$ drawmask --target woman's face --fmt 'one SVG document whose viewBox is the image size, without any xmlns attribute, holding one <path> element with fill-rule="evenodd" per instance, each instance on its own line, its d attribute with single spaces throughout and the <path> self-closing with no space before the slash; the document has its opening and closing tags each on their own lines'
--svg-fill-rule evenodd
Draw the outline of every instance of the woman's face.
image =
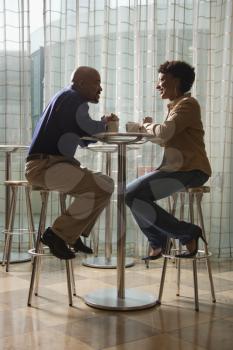
<svg viewBox="0 0 233 350">
<path fill-rule="evenodd" d="M 158 82 L 156 88 L 160 93 L 160 97 L 163 99 L 168 99 L 172 101 L 182 95 L 182 94 L 179 90 L 179 79 L 172 76 L 173 75 L 169 73 L 163 74 L 165 73 L 159 73 L 158 78 Z"/>
</svg>

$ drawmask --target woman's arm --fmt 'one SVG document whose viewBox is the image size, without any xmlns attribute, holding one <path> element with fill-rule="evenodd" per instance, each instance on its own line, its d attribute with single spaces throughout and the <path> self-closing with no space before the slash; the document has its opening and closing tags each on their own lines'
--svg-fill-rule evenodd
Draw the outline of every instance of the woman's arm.
<svg viewBox="0 0 233 350">
<path fill-rule="evenodd" d="M 169 140 L 181 132 L 185 129 L 189 127 L 195 127 L 200 121 L 201 116 L 200 115 L 200 108 L 198 102 L 193 98 L 186 98 L 178 102 L 170 112 L 165 122 L 161 124 L 155 123 L 142 123 L 148 133 L 154 135 L 159 138 L 161 138 L 165 142 Z"/>
</svg>

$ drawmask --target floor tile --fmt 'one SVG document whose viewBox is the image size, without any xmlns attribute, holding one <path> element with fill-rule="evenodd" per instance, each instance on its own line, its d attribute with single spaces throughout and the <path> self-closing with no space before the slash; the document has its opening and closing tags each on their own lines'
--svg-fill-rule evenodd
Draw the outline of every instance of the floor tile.
<svg viewBox="0 0 233 350">
<path fill-rule="evenodd" d="M 154 327 L 164 332 L 172 330 L 181 329 L 185 327 L 193 325 L 197 323 L 201 324 L 211 320 L 211 316 L 207 313 L 203 311 L 195 312 L 195 310 L 188 308 L 169 305 L 162 305 L 157 308 L 152 308 L 149 310 L 135 311 L 135 313 L 129 312 L 126 313 L 129 318 L 137 320 L 152 327 Z"/>
<path fill-rule="evenodd" d="M 0 314 L 0 338 L 2 337 L 16 335 L 29 332 L 41 330 L 44 326 L 43 322 L 42 324 L 38 319 L 33 319 L 29 317 L 25 316 L 26 317 L 22 317 L 22 313 L 17 310 L 13 312 L 8 310 L 7 312 L 3 311 Z"/>
<path fill-rule="evenodd" d="M 29 284 L 25 281 L 21 279 L 14 276 L 9 276 L 6 278 L 4 278 L 4 283 L 1 283 L 0 286 L 0 294 L 1 292 L 10 291 L 18 290 L 20 289 L 29 287 Z"/>
<path fill-rule="evenodd" d="M 224 350 L 232 350 L 233 336 L 233 323 L 229 321 L 225 320 L 215 320 L 207 323 L 197 324 L 190 327 L 186 327 L 176 331 L 170 332 L 171 335 L 176 336 L 181 339 L 193 343 L 206 349 L 217 350 L 221 349 Z"/>
<path fill-rule="evenodd" d="M 122 344 L 121 344 L 117 346 L 106 348 L 103 350 L 143 350 L 141 349 L 148 350 L 153 350 L 157 349 L 166 350 L 204 350 L 204 348 L 195 345 L 185 341 L 178 339 L 167 334 L 161 334 L 163 335 L 159 335 L 145 339 L 133 342 Z"/>
<path fill-rule="evenodd" d="M 140 322 L 130 319 L 121 314 L 117 315 L 103 316 L 99 316 L 91 318 L 78 322 L 70 324 L 66 327 L 60 326 L 54 328 L 68 335 L 80 340 L 86 344 L 95 348 L 96 349 L 103 349 L 107 347 L 114 346 L 123 343 L 145 338 L 150 337 L 159 333 L 159 331 L 152 327 L 144 324 Z"/>
<path fill-rule="evenodd" d="M 56 332 L 50 328 L 50 329 L 42 331 L 34 332 L 29 332 L 25 334 L 17 335 L 13 337 L 12 336 L 0 338 L 0 346 L 1 350 L 42 350 L 40 349 L 47 350 L 94 350 L 94 349 L 83 343 L 78 340 L 63 334 Z"/>
</svg>

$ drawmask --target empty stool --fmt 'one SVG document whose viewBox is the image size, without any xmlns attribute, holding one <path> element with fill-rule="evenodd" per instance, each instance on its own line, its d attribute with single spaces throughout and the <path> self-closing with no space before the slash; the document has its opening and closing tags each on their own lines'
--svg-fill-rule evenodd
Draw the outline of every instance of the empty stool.
<svg viewBox="0 0 233 350">
<path fill-rule="evenodd" d="M 33 188 L 35 190 L 39 190 L 40 192 L 42 203 L 39 222 L 36 244 L 34 249 L 29 250 L 29 252 L 33 257 L 33 265 L 31 277 L 30 284 L 28 299 L 28 306 L 31 306 L 31 301 L 33 292 L 34 290 L 35 295 L 38 295 L 39 278 L 41 266 L 41 258 L 44 257 L 53 256 L 48 252 L 46 251 L 48 247 L 44 247 L 41 241 L 41 237 L 45 229 L 46 219 L 48 200 L 49 194 L 53 191 L 43 189 Z M 76 295 L 72 260 L 65 260 L 66 266 L 67 283 L 69 304 L 71 306 L 73 305 L 72 294 Z M 64 213 L 66 209 L 66 206 L 65 202 L 66 198 L 66 194 L 59 193 L 59 198 L 60 202 L 61 212 Z"/>
<path fill-rule="evenodd" d="M 178 247 L 174 246 L 174 241 L 172 246 L 172 241 L 174 240 L 169 240 L 167 246 L 165 254 L 163 254 L 164 258 L 163 266 L 158 298 L 157 303 L 161 304 L 163 290 L 164 286 L 167 264 L 168 259 L 175 259 L 177 270 L 177 296 L 181 295 L 180 294 L 180 284 L 181 264 L 181 260 L 183 259 L 192 261 L 193 275 L 194 288 L 195 310 L 197 311 L 199 310 L 198 289 L 197 266 L 197 261 L 205 260 L 209 279 L 212 298 L 212 302 L 216 302 L 214 287 L 211 269 L 211 264 L 209 259 L 211 255 L 211 252 L 209 252 L 207 244 L 203 242 L 204 246 L 204 250 L 199 249 L 197 255 L 191 258 L 185 258 L 175 257 L 176 254 L 181 252 L 181 246 Z M 176 193 L 173 197 L 174 201 L 172 211 L 174 215 L 176 211 L 177 200 L 179 196 L 180 202 L 180 219 L 183 220 L 184 214 L 185 195 L 188 195 L 189 211 L 190 221 L 194 224 L 194 203 L 196 203 L 196 207 L 198 219 L 199 224 L 202 229 L 202 233 L 204 238 L 206 238 L 204 224 L 202 209 L 201 205 L 203 194 L 211 192 L 209 186 L 202 186 L 194 188 L 188 188 L 182 191 Z"/>
<path fill-rule="evenodd" d="M 34 246 L 35 240 L 35 232 L 33 219 L 32 212 L 31 202 L 30 197 L 31 187 L 26 180 L 21 180 L 17 181 L 13 180 L 9 180 L 4 182 L 8 189 L 10 196 L 10 200 L 9 211 L 6 215 L 6 227 L 4 231 L 5 235 L 5 242 L 4 246 L 3 253 L 2 265 L 4 266 L 6 262 L 6 271 L 9 272 L 10 256 L 11 258 L 12 241 L 13 235 L 21 235 L 27 233 L 29 234 L 29 245 L 30 247 Z M 15 228 L 14 226 L 16 213 L 18 194 L 18 190 L 23 188 L 24 189 L 26 205 L 27 218 L 28 228 Z M 21 249 L 21 244 L 20 239 L 18 244 L 19 252 Z"/>
</svg>

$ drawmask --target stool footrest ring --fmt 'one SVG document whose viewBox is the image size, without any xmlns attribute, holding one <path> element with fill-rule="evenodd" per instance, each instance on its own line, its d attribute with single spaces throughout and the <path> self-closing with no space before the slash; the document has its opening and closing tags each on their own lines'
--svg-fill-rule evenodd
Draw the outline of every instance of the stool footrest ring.
<svg viewBox="0 0 233 350">
<path fill-rule="evenodd" d="M 174 256 L 173 254 L 167 254 L 165 253 L 161 255 L 166 258 L 180 260 L 178 259 L 189 260 L 194 260 L 206 259 L 212 256 L 212 253 L 210 252 L 209 251 L 207 255 L 204 250 L 198 250 L 198 251 L 197 255 L 190 258 L 182 257 L 176 257 L 175 254 L 180 252 L 178 249 L 171 249 L 172 253 L 174 252 Z M 181 253 L 182 252 L 186 250 L 182 250 Z"/>
<path fill-rule="evenodd" d="M 44 256 L 51 257 L 55 257 L 50 253 L 48 251 L 48 253 L 40 251 L 38 252 L 37 253 L 35 248 L 32 249 L 28 250 L 28 253 L 33 256 L 41 256 L 46 257 Z M 43 250 L 47 248 L 50 249 L 47 247 L 43 247 Z"/>
</svg>

